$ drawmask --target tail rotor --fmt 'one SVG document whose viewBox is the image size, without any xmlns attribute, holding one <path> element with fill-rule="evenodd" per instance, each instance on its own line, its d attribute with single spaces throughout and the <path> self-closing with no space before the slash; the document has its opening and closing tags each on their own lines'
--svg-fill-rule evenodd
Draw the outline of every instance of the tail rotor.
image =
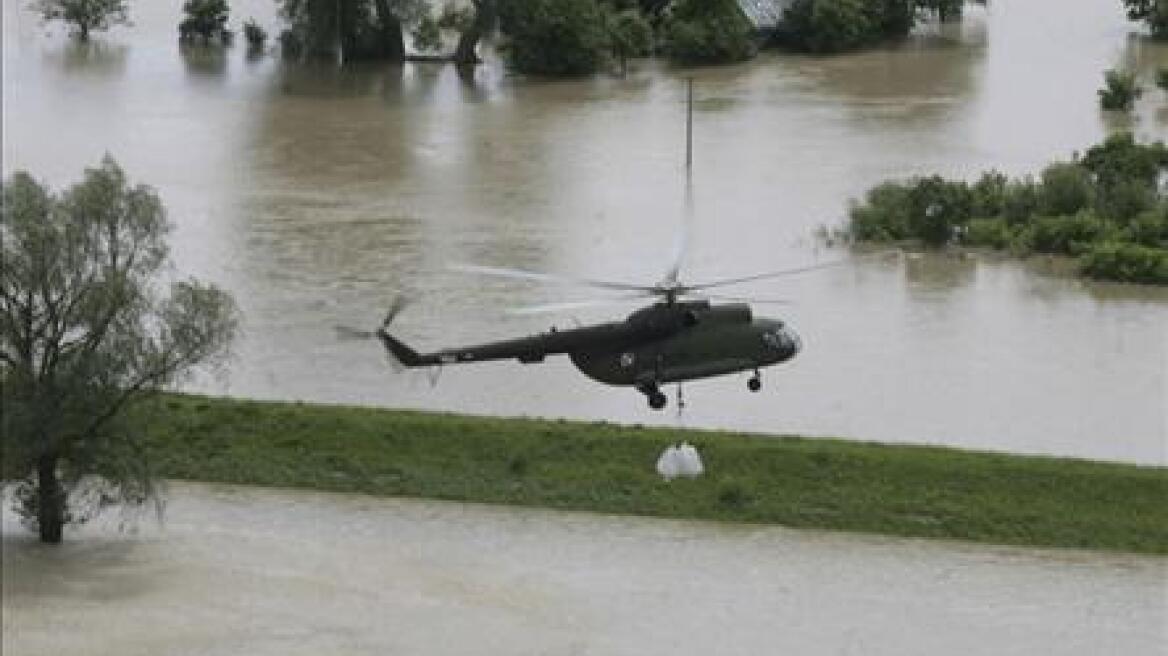
<svg viewBox="0 0 1168 656">
<path fill-rule="evenodd" d="M 344 325 L 335 325 L 334 329 L 338 338 L 342 341 L 361 341 L 373 339 L 379 339 L 384 343 L 389 336 L 387 330 L 394 320 L 409 304 L 409 299 L 403 296 L 396 296 L 393 301 L 380 325 L 375 330 L 366 330 Z M 387 358 L 395 371 L 405 370 L 406 365 L 393 349 L 386 348 Z"/>
</svg>

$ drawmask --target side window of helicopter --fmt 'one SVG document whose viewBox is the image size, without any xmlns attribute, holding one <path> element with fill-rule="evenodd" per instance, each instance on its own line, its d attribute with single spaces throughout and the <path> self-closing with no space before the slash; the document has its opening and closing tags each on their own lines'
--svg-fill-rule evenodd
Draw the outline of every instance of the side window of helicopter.
<svg viewBox="0 0 1168 656">
<path fill-rule="evenodd" d="M 782 345 L 782 341 L 777 331 L 767 331 L 762 334 L 762 340 L 765 346 L 772 349 L 777 350 L 781 349 Z"/>
</svg>

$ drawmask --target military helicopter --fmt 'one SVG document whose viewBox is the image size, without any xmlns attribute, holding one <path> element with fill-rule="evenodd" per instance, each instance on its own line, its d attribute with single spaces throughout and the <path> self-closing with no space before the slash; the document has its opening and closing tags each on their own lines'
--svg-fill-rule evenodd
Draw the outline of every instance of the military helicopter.
<svg viewBox="0 0 1168 656">
<path fill-rule="evenodd" d="M 391 323 L 405 305 L 400 299 L 392 305 L 380 327 L 371 333 L 344 329 L 350 333 L 379 339 L 392 359 L 405 367 L 430 367 L 488 361 L 514 359 L 526 364 L 542 362 L 547 356 L 564 354 L 587 377 L 608 385 L 631 386 L 646 396 L 650 408 L 661 411 L 668 401 L 660 386 L 746 371 L 753 372 L 746 385 L 751 392 L 762 390 L 761 368 L 791 360 L 802 348 L 801 339 L 791 326 L 779 319 L 755 316 L 748 302 L 782 302 L 710 294 L 708 290 L 789 275 L 840 264 L 842 260 L 696 284 L 683 284 L 679 276 L 687 245 L 687 225 L 683 224 L 675 246 L 672 263 L 659 283 L 649 285 L 580 278 L 518 269 L 473 265 L 451 267 L 461 272 L 504 278 L 592 287 L 623 294 L 617 297 L 524 308 L 519 313 L 563 311 L 590 306 L 650 298 L 656 301 L 631 313 L 624 320 L 546 332 L 526 337 L 420 353 L 389 333 Z M 686 133 L 687 209 L 692 208 L 689 176 L 692 160 L 692 79 L 687 88 L 687 128 Z M 717 300 L 733 302 L 713 304 Z"/>
<path fill-rule="evenodd" d="M 803 348 L 796 330 L 780 319 L 755 316 L 747 299 L 710 294 L 707 290 L 784 276 L 841 263 L 831 262 L 697 284 L 679 282 L 676 264 L 658 284 L 647 285 L 577 278 L 516 269 L 469 265 L 453 267 L 460 271 L 505 278 L 572 284 L 625 292 L 621 297 L 564 303 L 519 309 L 519 313 L 561 311 L 618 301 L 653 298 L 657 301 L 634 311 L 623 320 L 567 329 L 554 329 L 531 336 L 420 353 L 390 334 L 389 328 L 405 303 L 396 301 L 375 333 L 390 356 L 404 367 L 429 367 L 511 359 L 527 364 L 542 362 L 547 356 L 564 354 L 589 378 L 608 385 L 631 386 L 646 396 L 650 409 L 662 410 L 668 402 L 660 386 L 745 371 L 753 372 L 746 385 L 754 393 L 762 388 L 760 369 L 790 360 Z M 739 301 L 714 305 L 711 300 Z M 699 291 L 704 297 L 690 298 Z"/>
</svg>

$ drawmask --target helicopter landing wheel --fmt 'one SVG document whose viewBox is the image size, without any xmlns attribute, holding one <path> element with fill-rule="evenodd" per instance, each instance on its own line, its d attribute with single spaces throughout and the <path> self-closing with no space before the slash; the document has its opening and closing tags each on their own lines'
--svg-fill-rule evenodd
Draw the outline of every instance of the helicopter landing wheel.
<svg viewBox="0 0 1168 656">
<path fill-rule="evenodd" d="M 656 383 L 647 383 L 638 385 L 637 389 L 646 396 L 650 407 L 655 410 L 661 410 L 667 405 L 667 396 L 661 391 Z"/>
<path fill-rule="evenodd" d="M 662 410 L 667 404 L 667 398 L 665 394 L 657 390 L 649 395 L 648 400 L 650 408 L 654 410 Z"/>
<path fill-rule="evenodd" d="M 761 377 L 757 372 L 748 380 L 747 385 L 748 389 L 752 392 L 756 392 L 760 391 L 762 387 L 762 382 Z"/>
</svg>

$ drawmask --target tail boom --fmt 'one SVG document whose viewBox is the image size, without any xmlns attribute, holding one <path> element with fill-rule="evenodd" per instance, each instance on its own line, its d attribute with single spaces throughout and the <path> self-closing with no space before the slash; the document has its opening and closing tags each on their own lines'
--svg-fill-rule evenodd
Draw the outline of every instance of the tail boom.
<svg viewBox="0 0 1168 656">
<path fill-rule="evenodd" d="M 404 343 L 390 335 L 383 327 L 376 332 L 378 337 L 389 354 L 396 360 L 406 367 L 423 367 L 441 364 L 442 360 L 436 354 L 420 354 Z"/>
</svg>

